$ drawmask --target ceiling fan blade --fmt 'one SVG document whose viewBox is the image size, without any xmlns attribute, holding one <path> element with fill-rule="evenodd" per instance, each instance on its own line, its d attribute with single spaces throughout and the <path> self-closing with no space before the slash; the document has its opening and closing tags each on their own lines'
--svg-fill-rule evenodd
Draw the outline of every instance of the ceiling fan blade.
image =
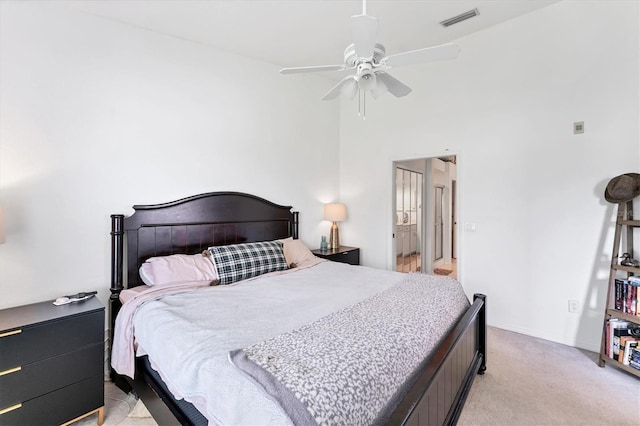
<svg viewBox="0 0 640 426">
<path fill-rule="evenodd" d="M 412 90 L 412 89 L 390 75 L 385 72 L 377 72 L 376 75 L 378 83 L 382 82 L 386 87 L 389 93 L 397 97 L 402 97 L 408 95 Z M 373 96 L 378 97 L 383 93 L 381 93 Z"/>
<path fill-rule="evenodd" d="M 368 58 L 372 57 L 373 55 L 376 42 L 378 22 L 377 18 L 363 14 L 363 15 L 351 16 L 352 24 L 352 35 L 356 53 L 359 57 Z"/>
<path fill-rule="evenodd" d="M 381 62 L 389 67 L 393 67 L 425 63 L 428 62 L 442 60 L 447 60 L 456 58 L 460 51 L 458 45 L 448 44 L 438 46 L 425 48 L 391 55 L 383 59 Z"/>
<path fill-rule="evenodd" d="M 313 72 L 336 71 L 341 71 L 347 68 L 343 65 L 326 65 L 322 66 L 317 66 L 297 67 L 281 68 L 280 71 L 281 74 L 308 73 Z"/>
<path fill-rule="evenodd" d="M 344 92 L 347 96 L 351 96 L 355 95 L 355 88 L 357 88 L 357 83 L 351 74 L 350 76 L 344 78 L 329 91 L 321 100 L 330 100 L 335 98 Z"/>
</svg>

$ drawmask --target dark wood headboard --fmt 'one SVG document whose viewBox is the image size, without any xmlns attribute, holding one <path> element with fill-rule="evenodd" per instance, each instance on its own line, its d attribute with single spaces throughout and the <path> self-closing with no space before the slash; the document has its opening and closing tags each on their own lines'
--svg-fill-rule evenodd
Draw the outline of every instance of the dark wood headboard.
<svg viewBox="0 0 640 426">
<path fill-rule="evenodd" d="M 111 263 L 111 301 L 118 300 L 116 311 L 119 309 L 119 294 L 122 289 L 135 287 L 142 284 L 138 271 L 141 264 L 150 257 L 174 254 L 193 254 L 201 252 L 211 246 L 272 240 L 290 237 L 298 239 L 298 212 L 291 212 L 292 207 L 279 205 L 253 195 L 237 192 L 213 192 L 193 196 L 162 204 L 132 206 L 135 211 L 131 216 L 126 217 L 120 214 L 111 215 L 112 228 L 111 233 L 112 242 Z"/>
</svg>

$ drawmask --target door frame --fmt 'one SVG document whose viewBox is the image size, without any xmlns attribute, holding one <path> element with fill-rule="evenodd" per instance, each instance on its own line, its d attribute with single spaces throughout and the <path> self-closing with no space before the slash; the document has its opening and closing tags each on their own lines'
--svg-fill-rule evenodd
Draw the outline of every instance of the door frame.
<svg viewBox="0 0 640 426">
<path fill-rule="evenodd" d="M 440 218 L 441 222 L 440 225 L 441 241 L 440 258 L 435 259 L 437 241 L 436 240 L 436 227 L 435 229 L 436 221 L 436 204 L 433 205 L 433 219 L 430 225 L 434 227 L 433 231 L 432 248 L 432 257 L 431 261 L 432 265 L 442 264 L 448 256 L 445 255 L 446 247 L 445 242 L 447 237 L 445 227 L 446 223 L 444 217 L 447 211 L 445 204 L 448 199 L 445 186 L 440 184 L 432 184 L 433 194 L 433 199 L 437 201 L 437 192 L 439 188 L 441 190 L 440 207 Z"/>
<path fill-rule="evenodd" d="M 396 257 L 397 249 L 396 244 L 397 240 L 395 236 L 396 230 L 396 168 L 402 163 L 419 160 L 425 160 L 425 170 L 423 174 L 423 196 L 421 250 L 421 272 L 431 271 L 432 267 L 433 248 L 433 231 L 432 227 L 433 217 L 432 206 L 427 206 L 433 189 L 432 174 L 432 161 L 427 161 L 435 158 L 456 156 L 456 193 L 450 193 L 451 201 L 455 203 L 457 224 L 461 222 L 463 215 L 463 204 L 460 196 L 463 185 L 462 161 L 460 153 L 448 150 L 437 154 L 432 153 L 421 156 L 419 154 L 413 155 L 409 158 L 399 158 L 391 159 L 391 219 L 388 223 L 391 239 L 388 262 L 392 270 L 396 271 Z M 463 251 L 464 244 L 463 237 L 460 233 L 456 232 L 456 247 L 457 279 L 461 280 L 463 271 L 461 259 L 464 260 Z"/>
</svg>

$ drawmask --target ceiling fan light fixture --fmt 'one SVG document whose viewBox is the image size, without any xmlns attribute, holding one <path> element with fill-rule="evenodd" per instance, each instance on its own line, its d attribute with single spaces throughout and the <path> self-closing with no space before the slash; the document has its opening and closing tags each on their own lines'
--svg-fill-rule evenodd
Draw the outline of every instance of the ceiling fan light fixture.
<svg viewBox="0 0 640 426">
<path fill-rule="evenodd" d="M 451 18 L 441 21 L 440 24 L 445 28 L 456 24 L 471 18 L 479 15 L 479 11 L 476 7 L 475 9 L 465 12 Z"/>
<path fill-rule="evenodd" d="M 377 78 L 376 81 L 376 86 L 371 89 L 371 93 L 375 100 L 376 99 L 377 99 L 384 95 L 384 94 L 388 92 L 388 88 L 387 86 L 381 79 Z"/>
<path fill-rule="evenodd" d="M 349 99 L 353 99 L 355 96 L 357 92 L 358 88 L 358 84 L 354 78 L 350 80 L 342 86 L 341 91 L 341 92 L 345 97 Z"/>
<path fill-rule="evenodd" d="M 376 79 L 375 75 L 371 70 L 367 70 L 362 73 L 358 76 L 358 87 L 363 91 L 371 90 L 376 87 Z"/>
</svg>

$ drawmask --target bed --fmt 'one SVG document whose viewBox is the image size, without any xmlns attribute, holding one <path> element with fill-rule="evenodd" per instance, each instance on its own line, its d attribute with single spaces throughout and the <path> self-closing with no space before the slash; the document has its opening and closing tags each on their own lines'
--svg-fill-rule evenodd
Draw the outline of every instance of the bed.
<svg viewBox="0 0 640 426">
<path fill-rule="evenodd" d="M 139 273 L 140 266 L 149 258 L 178 254 L 198 254 L 212 247 L 220 247 L 248 243 L 289 239 L 297 240 L 299 214 L 289 206 L 282 206 L 249 194 L 233 192 L 216 192 L 198 195 L 163 204 L 134 206 L 135 213 L 128 217 L 118 214 L 111 216 L 112 276 L 109 312 L 112 334 L 109 341 L 114 342 L 115 321 L 122 307 L 121 292 L 145 285 Z M 446 334 L 438 338 L 436 347 L 418 363 L 418 367 L 403 382 L 392 403 L 385 407 L 384 416 L 376 418 L 374 423 L 397 424 L 455 424 L 476 374 L 483 374 L 486 368 L 486 296 L 476 294 L 472 303 L 465 307 Z M 126 392 L 133 390 L 142 400 L 159 424 L 207 424 L 207 419 L 203 414 L 203 404 L 191 398 L 193 403 L 174 398 L 174 383 L 164 377 L 151 367 L 154 355 L 151 351 L 149 356 L 136 357 L 134 378 L 125 377 L 112 370 L 111 377 L 116 384 Z M 370 282 L 376 282 L 378 276 L 394 280 L 401 274 L 389 271 L 372 272 L 370 268 L 336 264 L 325 262 L 287 274 L 260 278 L 260 287 L 285 285 L 284 282 L 298 280 L 305 276 L 312 277 L 316 270 L 332 274 L 365 274 Z M 170 304 L 183 303 L 197 303 L 205 293 L 221 294 L 218 288 L 203 288 L 197 297 L 187 292 L 171 297 Z M 229 286 L 224 297 L 232 298 L 246 290 L 239 284 L 235 290 Z M 229 412 L 239 412 L 247 409 L 234 400 Z M 385 284 L 380 277 L 380 289 L 403 288 L 407 286 Z M 148 317 L 153 318 L 153 303 L 147 303 Z M 273 328 L 286 327 L 273 318 Z M 326 311 L 318 310 L 317 318 L 325 318 Z M 136 314 L 137 321 L 147 321 L 144 315 Z M 155 330 L 159 325 L 149 323 L 149 327 Z M 137 325 L 140 330 L 146 327 L 144 322 Z M 332 314 L 339 315 L 349 307 Z M 363 301 L 353 306 L 365 306 Z M 233 303 L 228 298 L 224 305 Z"/>
</svg>

